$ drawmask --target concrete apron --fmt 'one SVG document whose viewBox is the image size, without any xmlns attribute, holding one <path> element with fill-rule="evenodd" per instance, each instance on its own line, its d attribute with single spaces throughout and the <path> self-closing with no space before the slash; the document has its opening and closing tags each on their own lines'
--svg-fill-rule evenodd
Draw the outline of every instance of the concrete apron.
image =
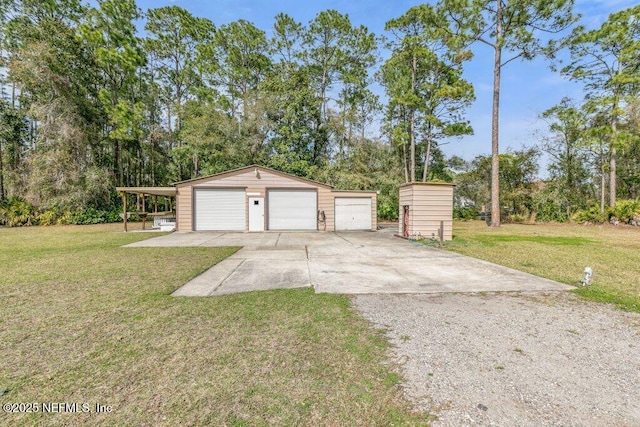
<svg viewBox="0 0 640 427">
<path fill-rule="evenodd" d="M 139 242 L 129 246 L 244 246 L 241 250 L 209 269 L 174 292 L 173 296 L 211 296 L 259 290 L 306 287 L 313 286 L 316 292 L 350 294 L 391 293 L 502 292 L 541 292 L 570 290 L 570 286 L 480 260 L 417 244 L 392 236 L 393 229 L 377 232 L 313 233 L 176 233 Z"/>
</svg>

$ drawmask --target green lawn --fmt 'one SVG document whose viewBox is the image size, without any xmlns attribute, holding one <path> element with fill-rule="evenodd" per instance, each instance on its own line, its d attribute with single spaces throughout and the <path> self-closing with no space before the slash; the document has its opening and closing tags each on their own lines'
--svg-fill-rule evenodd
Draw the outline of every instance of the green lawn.
<svg viewBox="0 0 640 427">
<path fill-rule="evenodd" d="M 628 310 L 640 311 L 640 228 L 604 226 L 589 226 L 569 224 L 548 224 L 528 225 L 506 224 L 497 229 L 488 228 L 483 221 L 454 222 L 454 239 L 446 244 L 446 248 L 450 250 L 572 285 L 578 285 L 585 267 L 592 267 L 595 272 L 593 284 L 586 288 L 577 289 L 576 293 L 593 300 L 614 303 Z"/>
<path fill-rule="evenodd" d="M 0 414 L 0 424 L 176 425 L 385 425 L 425 424 L 428 415 L 414 414 L 396 386 L 399 377 L 384 364 L 387 342 L 350 308 L 348 297 L 313 293 L 312 289 L 269 291 L 208 298 L 174 298 L 168 294 L 196 275 L 233 253 L 235 248 L 122 248 L 123 244 L 149 238 L 150 234 L 120 232 L 121 225 L 0 229 L 0 395 L 0 402 L 58 402 L 112 405 L 112 412 L 101 414 Z"/>
</svg>

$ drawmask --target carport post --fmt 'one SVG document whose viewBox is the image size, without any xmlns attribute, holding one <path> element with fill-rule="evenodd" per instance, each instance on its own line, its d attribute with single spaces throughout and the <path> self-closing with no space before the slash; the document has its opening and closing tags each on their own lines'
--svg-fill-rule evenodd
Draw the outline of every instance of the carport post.
<svg viewBox="0 0 640 427">
<path fill-rule="evenodd" d="M 145 229 L 147 213 L 146 215 L 146 209 L 145 194 L 142 194 L 142 227 L 144 231 Z"/>
<path fill-rule="evenodd" d="M 127 194 L 125 191 L 123 194 L 123 215 L 124 231 L 126 232 L 128 231 L 127 226 Z"/>
</svg>

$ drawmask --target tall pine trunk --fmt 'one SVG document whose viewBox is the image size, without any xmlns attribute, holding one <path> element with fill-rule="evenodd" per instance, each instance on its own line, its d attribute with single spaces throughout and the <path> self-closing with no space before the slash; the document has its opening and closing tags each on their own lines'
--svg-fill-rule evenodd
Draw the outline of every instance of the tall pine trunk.
<svg viewBox="0 0 640 427">
<path fill-rule="evenodd" d="M 403 164 L 404 168 L 405 183 L 409 183 L 409 177 L 408 166 L 406 148 L 406 144 L 403 144 L 402 146 Z"/>
<path fill-rule="evenodd" d="M 610 158 L 609 185 L 609 202 L 610 206 L 614 206 L 616 203 L 616 197 L 617 187 L 616 183 L 617 177 L 617 151 L 614 145 L 611 148 Z"/>
<path fill-rule="evenodd" d="M 605 164 L 604 149 L 601 143 L 600 150 L 600 161 L 601 175 L 600 198 L 600 213 L 604 213 L 605 209 L 606 180 Z"/>
<path fill-rule="evenodd" d="M 0 201 L 1 201 L 5 199 L 4 183 L 4 175 L 3 156 L 2 147 L 2 143 L 0 140 Z"/>
<path fill-rule="evenodd" d="M 494 75 L 493 98 L 492 125 L 492 163 L 491 186 L 491 227 L 500 227 L 500 216 L 499 183 L 499 113 L 501 61 L 503 29 L 502 26 L 502 1 L 498 0 L 496 10 L 496 43 L 494 47 Z"/>
<path fill-rule="evenodd" d="M 428 168 L 429 164 L 430 154 L 432 143 L 431 136 L 429 135 L 428 139 L 427 144 L 424 161 L 423 175 L 422 182 L 426 182 L 427 181 L 428 173 Z"/>
<path fill-rule="evenodd" d="M 411 182 L 416 182 L 416 161 L 415 126 L 415 116 L 416 110 L 415 106 L 411 106 L 410 121 L 410 153 L 411 157 L 410 161 L 411 173 Z M 411 82 L 412 93 L 415 94 L 416 81 L 417 77 L 417 57 L 414 53 L 412 60 L 412 84 Z"/>
<path fill-rule="evenodd" d="M 121 145 L 119 139 L 113 139 L 113 150 L 114 174 L 116 178 L 116 182 L 117 182 L 119 186 L 124 185 L 123 176 L 123 170 L 121 160 Z"/>
<path fill-rule="evenodd" d="M 616 95 L 614 99 L 613 110 L 612 108 L 611 128 L 612 132 L 610 144 L 610 155 L 609 186 L 609 202 L 610 206 L 614 206 L 616 202 L 617 182 L 617 150 L 616 146 L 618 133 L 617 124 L 617 119 L 618 99 Z"/>
</svg>

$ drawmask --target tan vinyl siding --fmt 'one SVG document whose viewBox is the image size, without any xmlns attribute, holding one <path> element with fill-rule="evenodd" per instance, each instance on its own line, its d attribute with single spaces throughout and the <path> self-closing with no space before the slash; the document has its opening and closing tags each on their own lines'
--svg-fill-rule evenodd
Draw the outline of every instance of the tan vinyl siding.
<svg viewBox="0 0 640 427">
<path fill-rule="evenodd" d="M 330 189 L 322 188 L 318 188 L 318 211 L 324 211 L 326 220 L 326 227 L 323 229 L 319 223 L 320 231 L 335 231 L 334 212 L 334 198 L 333 193 Z"/>
<path fill-rule="evenodd" d="M 246 188 L 246 192 L 252 194 L 248 197 L 266 197 L 266 190 L 263 186 L 262 188 L 250 186 Z"/>
<path fill-rule="evenodd" d="M 306 188 L 313 189 L 318 187 L 310 183 L 299 181 L 266 171 L 260 170 L 258 179 L 253 169 L 245 172 L 233 175 L 225 176 L 218 178 L 215 177 L 210 180 L 202 180 L 192 185 L 195 187 L 245 187 L 252 188 L 256 191 L 262 191 L 266 188 Z"/>
<path fill-rule="evenodd" d="M 373 193 L 372 196 L 372 213 L 371 211 L 372 219 L 372 231 L 376 231 L 377 229 L 377 193 Z"/>
<path fill-rule="evenodd" d="M 287 180 L 291 180 L 304 183 L 312 187 L 333 188 L 329 185 L 325 184 L 305 178 L 299 177 L 255 164 L 224 172 L 199 178 L 182 181 L 175 184 L 176 187 L 187 186 L 194 186 L 204 182 L 217 181 L 236 176 L 253 172 L 254 176 L 259 176 L 265 173 L 272 175 L 278 176 Z M 255 175 L 257 171 L 259 175 Z"/>
<path fill-rule="evenodd" d="M 176 201 L 177 210 L 176 227 L 176 231 L 188 232 L 193 231 L 192 224 L 192 187 L 184 187 L 180 188 L 177 188 Z"/>
<path fill-rule="evenodd" d="M 374 231 L 377 230 L 378 225 L 377 220 L 377 194 L 373 196 L 372 210 L 373 228 Z"/>
<path fill-rule="evenodd" d="M 410 210 L 409 215 L 410 222 L 412 217 L 412 205 L 413 187 L 409 186 L 400 187 L 399 194 L 399 225 L 398 234 L 402 236 L 403 231 L 404 215 L 404 211 L 403 207 L 408 205 Z"/>
</svg>

